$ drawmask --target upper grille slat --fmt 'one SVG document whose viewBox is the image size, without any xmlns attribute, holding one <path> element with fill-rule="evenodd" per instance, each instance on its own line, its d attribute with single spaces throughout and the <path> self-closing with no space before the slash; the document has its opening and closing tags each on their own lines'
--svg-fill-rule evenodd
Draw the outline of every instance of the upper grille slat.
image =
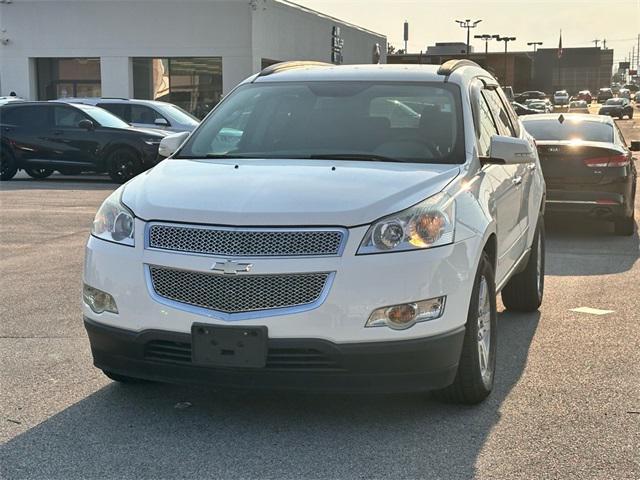
<svg viewBox="0 0 640 480">
<path fill-rule="evenodd" d="M 312 304 L 319 299 L 331 274 L 326 272 L 316 273 L 261 275 L 224 275 L 182 270 L 156 266 L 149 266 L 152 286 L 157 295 L 173 301 L 226 313 L 238 313 L 291 307 Z"/>
<path fill-rule="evenodd" d="M 249 257 L 254 256 L 266 257 L 273 256 L 283 257 L 290 256 L 332 256 L 339 255 L 344 238 L 344 232 L 336 230 L 249 230 L 194 226 L 189 226 L 154 224 L 149 229 L 148 243 L 150 248 L 183 252 L 212 255 Z"/>
</svg>

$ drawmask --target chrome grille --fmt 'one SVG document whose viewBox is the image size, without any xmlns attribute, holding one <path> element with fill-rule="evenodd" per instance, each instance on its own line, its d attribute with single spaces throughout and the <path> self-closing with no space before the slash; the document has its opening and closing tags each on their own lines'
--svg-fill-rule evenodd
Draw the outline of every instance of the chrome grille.
<svg viewBox="0 0 640 480">
<path fill-rule="evenodd" d="M 149 266 L 152 286 L 157 295 L 177 302 L 227 313 L 237 313 L 282 308 L 312 304 L 319 299 L 329 278 L 330 273 L 277 274 L 273 275 L 236 275 L 214 274 L 181 270 L 155 266 Z"/>
<path fill-rule="evenodd" d="M 248 230 L 155 224 L 149 228 L 149 246 L 152 248 L 193 253 L 227 256 L 329 256 L 338 255 L 344 238 L 344 232 L 337 230 Z"/>
</svg>

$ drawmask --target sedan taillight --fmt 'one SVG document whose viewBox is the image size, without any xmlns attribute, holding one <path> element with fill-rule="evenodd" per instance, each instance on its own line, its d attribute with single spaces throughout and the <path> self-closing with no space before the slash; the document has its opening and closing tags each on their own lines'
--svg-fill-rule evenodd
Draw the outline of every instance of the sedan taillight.
<svg viewBox="0 0 640 480">
<path fill-rule="evenodd" d="M 584 161 L 585 166 L 592 168 L 619 167 L 624 167 L 629 165 L 629 160 L 627 156 L 623 155 L 615 155 L 617 156 L 601 157 L 586 159 Z"/>
</svg>

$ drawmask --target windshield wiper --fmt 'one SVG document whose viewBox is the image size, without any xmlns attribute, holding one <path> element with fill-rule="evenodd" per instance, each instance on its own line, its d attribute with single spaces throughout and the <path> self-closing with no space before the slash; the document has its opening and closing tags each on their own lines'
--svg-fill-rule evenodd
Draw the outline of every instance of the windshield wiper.
<svg viewBox="0 0 640 480">
<path fill-rule="evenodd" d="M 254 158 L 258 158 L 254 156 L 243 155 L 239 154 L 205 154 L 203 155 L 181 155 L 173 157 L 175 159 L 233 159 Z"/>
<path fill-rule="evenodd" d="M 362 154 L 346 153 L 344 154 L 314 154 L 309 156 L 308 158 L 313 159 L 340 160 L 368 161 L 389 162 L 397 162 L 404 163 L 403 161 L 396 158 L 389 157 L 371 154 Z"/>
</svg>

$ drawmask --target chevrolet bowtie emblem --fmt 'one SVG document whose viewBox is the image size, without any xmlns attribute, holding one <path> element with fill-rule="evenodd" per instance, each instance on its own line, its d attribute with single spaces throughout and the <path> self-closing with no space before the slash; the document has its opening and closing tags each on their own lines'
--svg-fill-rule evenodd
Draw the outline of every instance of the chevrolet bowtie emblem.
<svg viewBox="0 0 640 480">
<path fill-rule="evenodd" d="M 216 262 L 211 269 L 214 271 L 232 275 L 243 272 L 249 272 L 254 265 L 250 263 L 239 263 L 231 260 L 227 260 L 223 262 Z"/>
</svg>

